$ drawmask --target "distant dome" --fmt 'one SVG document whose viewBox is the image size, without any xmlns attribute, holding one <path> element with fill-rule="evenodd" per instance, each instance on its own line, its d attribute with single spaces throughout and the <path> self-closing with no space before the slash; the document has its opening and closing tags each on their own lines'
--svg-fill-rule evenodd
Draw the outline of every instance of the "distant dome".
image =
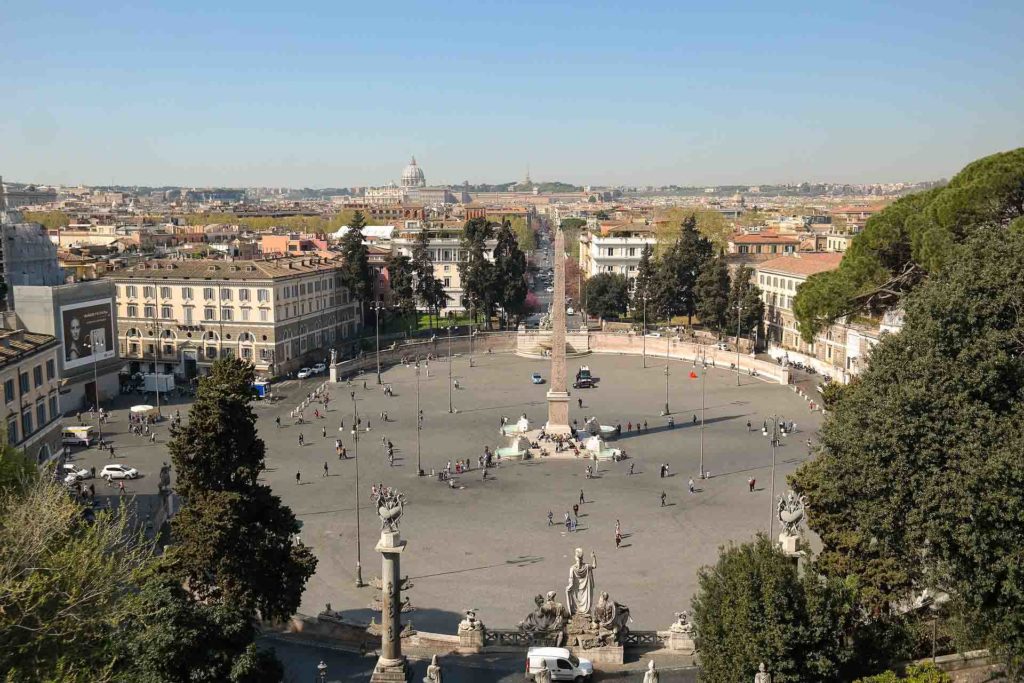
<svg viewBox="0 0 1024 683">
<path fill-rule="evenodd" d="M 417 188 L 426 186 L 424 173 L 417 164 L 414 156 L 409 165 L 403 170 L 400 183 L 403 188 Z"/>
</svg>

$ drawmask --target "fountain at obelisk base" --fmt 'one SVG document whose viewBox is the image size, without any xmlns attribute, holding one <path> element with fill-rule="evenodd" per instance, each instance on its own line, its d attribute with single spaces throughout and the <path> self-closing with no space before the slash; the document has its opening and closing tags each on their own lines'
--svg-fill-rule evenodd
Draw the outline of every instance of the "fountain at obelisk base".
<svg viewBox="0 0 1024 683">
<path fill-rule="evenodd" d="M 570 435 L 569 416 L 569 394 L 567 390 L 565 286 L 565 241 L 564 232 L 559 228 L 556 232 L 554 250 L 554 290 L 551 307 L 552 335 L 551 360 L 551 389 L 547 392 L 548 412 L 548 420 L 545 428 L 546 434 L 559 435 Z"/>
</svg>

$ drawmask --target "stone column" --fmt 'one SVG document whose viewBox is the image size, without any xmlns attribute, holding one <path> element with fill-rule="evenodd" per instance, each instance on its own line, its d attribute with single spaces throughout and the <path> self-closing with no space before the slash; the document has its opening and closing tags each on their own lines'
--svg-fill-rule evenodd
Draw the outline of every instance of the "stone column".
<svg viewBox="0 0 1024 683">
<path fill-rule="evenodd" d="M 381 653 L 370 679 L 371 683 L 405 682 L 410 680 L 412 671 L 401 651 L 401 606 L 400 557 L 406 546 L 406 542 L 400 539 L 398 531 L 383 530 L 379 541 L 375 549 L 382 554 L 382 596 Z"/>
<path fill-rule="evenodd" d="M 551 361 L 551 387 L 547 394 L 549 413 L 545 431 L 550 434 L 569 434 L 569 394 L 567 390 L 567 375 L 565 350 L 566 340 L 565 283 L 565 241 L 564 232 L 559 228 L 556 232 L 554 250 L 554 290 L 551 307 L 552 338 Z"/>
</svg>

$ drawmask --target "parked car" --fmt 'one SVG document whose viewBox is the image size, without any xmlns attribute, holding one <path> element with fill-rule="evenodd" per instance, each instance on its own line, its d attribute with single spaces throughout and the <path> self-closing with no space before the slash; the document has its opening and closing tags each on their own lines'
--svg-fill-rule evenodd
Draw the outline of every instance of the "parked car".
<svg viewBox="0 0 1024 683">
<path fill-rule="evenodd" d="M 67 463 L 63 465 L 62 471 L 66 475 L 72 477 L 76 480 L 86 479 L 90 477 L 90 470 L 86 468 L 76 468 L 74 464 Z"/>
<path fill-rule="evenodd" d="M 298 379 L 305 379 L 311 377 L 313 373 L 312 368 L 304 367 L 298 371 L 297 376 Z"/>
<path fill-rule="evenodd" d="M 531 647 L 528 651 L 526 669 L 526 675 L 531 679 L 540 671 L 545 668 L 549 669 L 551 681 L 573 681 L 578 682 L 590 680 L 593 674 L 593 666 L 591 662 L 585 659 L 580 659 L 575 656 L 566 648 L 548 647 Z"/>
<path fill-rule="evenodd" d="M 554 292 L 554 288 L 549 286 L 544 290 L 548 293 L 552 293 Z"/>
<path fill-rule="evenodd" d="M 312 373 L 318 375 L 324 373 L 326 370 L 326 365 L 323 363 L 316 363 L 312 368 Z"/>
<path fill-rule="evenodd" d="M 716 344 L 717 349 L 723 351 L 728 351 L 729 349 L 728 345 L 724 342 L 720 342 Z"/>
<path fill-rule="evenodd" d="M 543 384 L 545 381 L 541 374 L 538 372 L 534 372 L 531 377 L 532 384 Z"/>
<path fill-rule="evenodd" d="M 115 479 L 135 479 L 139 476 L 139 472 L 135 468 L 122 464 L 107 464 L 100 473 L 100 477 L 108 481 Z"/>
<path fill-rule="evenodd" d="M 566 311 L 567 315 L 571 315 L 570 316 L 575 314 L 575 309 L 571 306 L 566 309 Z"/>
</svg>

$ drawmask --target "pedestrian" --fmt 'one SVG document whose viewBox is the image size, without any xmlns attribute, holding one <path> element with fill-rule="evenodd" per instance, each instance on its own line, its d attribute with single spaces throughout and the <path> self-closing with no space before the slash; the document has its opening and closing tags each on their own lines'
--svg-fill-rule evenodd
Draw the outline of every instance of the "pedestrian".
<svg viewBox="0 0 1024 683">
<path fill-rule="evenodd" d="M 631 432 L 632 430 L 632 422 L 630 421 L 628 422 L 627 423 L 627 432 Z"/>
<path fill-rule="evenodd" d="M 326 426 L 323 426 L 322 429 L 322 437 L 325 438 L 326 438 Z"/>
<path fill-rule="evenodd" d="M 367 383 L 365 379 L 363 382 L 363 389 L 366 390 L 367 388 Z"/>
<path fill-rule="evenodd" d="M 579 505 L 578 504 L 574 504 L 572 510 L 573 508 L 573 515 L 578 518 Z"/>
<path fill-rule="evenodd" d="M 300 447 L 304 445 L 304 437 L 302 433 L 301 432 L 298 436 L 298 444 Z"/>
<path fill-rule="evenodd" d="M 694 481 L 691 477 L 688 481 L 688 489 L 690 494 L 694 494 L 695 492 L 695 486 Z"/>
<path fill-rule="evenodd" d="M 281 427 L 281 421 L 280 416 L 277 416 L 275 419 L 276 427 L 279 428 Z"/>
<path fill-rule="evenodd" d="M 301 473 L 297 471 L 295 476 L 297 484 L 300 484 L 301 482 Z"/>
<path fill-rule="evenodd" d="M 664 478 L 666 473 L 666 468 L 664 464 L 661 464 L 659 470 L 660 468 L 660 478 Z"/>
<path fill-rule="evenodd" d="M 664 465 L 665 469 L 665 475 L 667 478 L 670 474 L 670 467 L 668 463 L 667 463 Z"/>
<path fill-rule="evenodd" d="M 693 424 L 697 424 L 697 418 L 695 414 L 693 414 L 692 418 L 692 422 Z"/>
<path fill-rule="evenodd" d="M 615 543 L 617 549 L 621 546 L 622 537 L 620 524 L 618 520 L 616 520 L 615 531 Z"/>
<path fill-rule="evenodd" d="M 749 478 L 748 479 L 748 488 L 749 492 L 754 492 L 755 487 L 756 483 L 756 479 L 752 477 L 751 477 Z"/>
<path fill-rule="evenodd" d="M 120 480 L 118 486 L 120 495 L 121 494 L 125 494 L 126 492 L 125 484 L 123 480 Z"/>
<path fill-rule="evenodd" d="M 347 459 L 347 448 L 343 446 L 341 449 L 341 455 L 342 459 Z"/>
<path fill-rule="evenodd" d="M 328 463 L 325 461 L 323 465 L 323 477 L 328 477 L 329 475 Z"/>
<path fill-rule="evenodd" d="M 156 442 L 156 434 L 154 431 L 151 435 L 150 439 L 151 443 L 155 444 Z"/>
<path fill-rule="evenodd" d="M 749 420 L 748 419 L 746 423 L 747 431 L 750 432 L 751 430 L 751 421 Z"/>
<path fill-rule="evenodd" d="M 549 527 L 553 525 L 553 515 L 552 511 L 548 510 L 550 511 L 547 514 L 548 525 Z"/>
<path fill-rule="evenodd" d="M 665 492 L 663 491 L 662 490 L 660 498 L 661 502 L 661 507 L 665 507 L 666 497 L 667 497 Z"/>
<path fill-rule="evenodd" d="M 645 432 L 648 431 L 648 424 L 647 420 L 644 420 L 643 424 L 643 428 Z"/>
<path fill-rule="evenodd" d="M 570 513 L 567 510 L 564 515 L 564 523 L 567 531 L 572 531 L 571 523 Z"/>
<path fill-rule="evenodd" d="M 583 406 L 583 404 L 582 397 L 579 397 L 578 400 L 578 406 L 581 410 Z"/>
<path fill-rule="evenodd" d="M 343 416 L 340 420 L 339 425 L 339 431 L 344 431 L 344 420 Z"/>
<path fill-rule="evenodd" d="M 579 500 L 579 504 L 581 505 L 585 503 L 585 501 L 584 492 L 582 488 L 580 491 Z M 589 468 L 588 466 L 588 470 L 589 472 Z"/>
<path fill-rule="evenodd" d="M 633 476 L 634 472 L 635 463 L 631 463 L 629 468 L 628 475 L 629 476 Z"/>
</svg>

